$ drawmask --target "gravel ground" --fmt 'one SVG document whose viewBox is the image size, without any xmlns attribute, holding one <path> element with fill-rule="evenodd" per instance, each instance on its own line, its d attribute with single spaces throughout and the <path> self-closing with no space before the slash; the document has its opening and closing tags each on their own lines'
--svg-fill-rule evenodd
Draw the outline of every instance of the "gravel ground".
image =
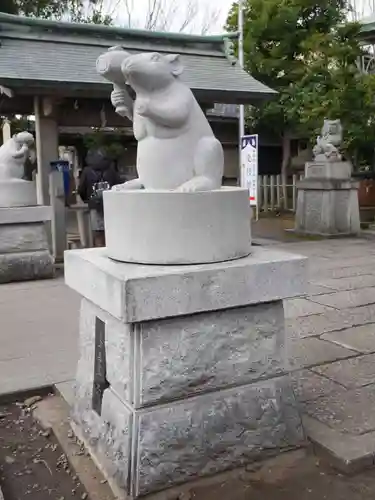
<svg viewBox="0 0 375 500">
<path fill-rule="evenodd" d="M 5 500 L 58 500 L 79 499 L 84 500 L 88 497 L 86 493 L 74 471 L 71 471 L 67 459 L 50 430 L 46 430 L 40 427 L 33 417 L 31 411 L 38 397 L 36 396 L 23 401 L 0 406 L 0 486 Z"/>
</svg>

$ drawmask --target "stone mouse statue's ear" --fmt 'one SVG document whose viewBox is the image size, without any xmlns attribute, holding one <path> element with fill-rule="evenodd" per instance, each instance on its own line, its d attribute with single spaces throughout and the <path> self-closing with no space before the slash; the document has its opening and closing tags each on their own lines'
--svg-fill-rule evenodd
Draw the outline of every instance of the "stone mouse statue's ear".
<svg viewBox="0 0 375 500">
<path fill-rule="evenodd" d="M 120 45 L 115 45 L 117 46 L 113 46 L 108 49 L 108 52 L 117 51 L 124 51 L 124 48 Z"/>
<path fill-rule="evenodd" d="M 169 54 L 165 56 L 165 57 L 171 68 L 171 72 L 174 76 L 178 76 L 182 74 L 183 70 L 184 69 L 180 59 L 180 55 L 178 54 Z"/>
<path fill-rule="evenodd" d="M 117 45 L 118 46 L 113 46 L 108 49 L 107 52 L 113 52 L 122 53 L 127 56 L 130 56 L 130 54 L 129 52 L 125 50 L 123 46 Z"/>
</svg>

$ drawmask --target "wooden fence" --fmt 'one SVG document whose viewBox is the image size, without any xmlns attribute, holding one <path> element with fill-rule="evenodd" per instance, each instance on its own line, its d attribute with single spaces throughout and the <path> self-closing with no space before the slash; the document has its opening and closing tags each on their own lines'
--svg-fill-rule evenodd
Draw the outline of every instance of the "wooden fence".
<svg viewBox="0 0 375 500">
<path fill-rule="evenodd" d="M 296 211 L 297 197 L 297 181 L 303 178 L 303 176 L 292 175 L 292 177 L 288 178 L 285 186 L 282 185 L 281 175 L 267 175 L 258 177 L 258 193 L 259 211 L 275 211 L 286 210 L 294 212 Z"/>
</svg>

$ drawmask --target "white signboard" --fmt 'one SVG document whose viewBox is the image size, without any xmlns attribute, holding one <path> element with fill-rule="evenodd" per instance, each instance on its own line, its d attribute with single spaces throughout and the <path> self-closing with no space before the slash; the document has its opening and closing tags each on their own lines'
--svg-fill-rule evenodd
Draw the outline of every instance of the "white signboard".
<svg viewBox="0 0 375 500">
<path fill-rule="evenodd" d="M 241 187 L 246 187 L 249 191 L 249 200 L 251 206 L 257 206 L 258 200 L 258 192 L 257 188 L 258 184 L 258 135 L 254 134 L 241 137 Z"/>
</svg>

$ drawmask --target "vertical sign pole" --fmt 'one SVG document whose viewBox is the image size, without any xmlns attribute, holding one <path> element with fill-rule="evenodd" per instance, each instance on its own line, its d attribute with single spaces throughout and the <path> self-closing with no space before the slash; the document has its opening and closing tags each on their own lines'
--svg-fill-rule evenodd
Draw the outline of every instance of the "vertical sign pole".
<svg viewBox="0 0 375 500">
<path fill-rule="evenodd" d="M 259 221 L 258 186 L 258 145 L 259 140 L 258 135 L 245 136 L 245 110 L 244 105 L 240 105 L 239 114 L 239 145 L 240 181 L 240 186 L 248 189 L 250 206 L 255 206 L 256 210 L 256 221 Z M 244 17 L 243 0 L 238 0 L 238 25 L 239 39 L 238 54 L 240 67 L 244 69 Z"/>
<path fill-rule="evenodd" d="M 239 152 L 239 186 L 244 187 L 246 181 L 245 176 L 243 165 L 241 159 L 241 144 L 242 138 L 245 134 L 245 112 L 244 105 L 241 104 L 239 108 L 239 141 L 240 145 Z M 240 68 L 244 68 L 244 50 L 243 45 L 244 39 L 243 26 L 244 22 L 243 13 L 243 0 L 238 0 L 238 21 L 239 43 L 238 50 Z"/>
</svg>

